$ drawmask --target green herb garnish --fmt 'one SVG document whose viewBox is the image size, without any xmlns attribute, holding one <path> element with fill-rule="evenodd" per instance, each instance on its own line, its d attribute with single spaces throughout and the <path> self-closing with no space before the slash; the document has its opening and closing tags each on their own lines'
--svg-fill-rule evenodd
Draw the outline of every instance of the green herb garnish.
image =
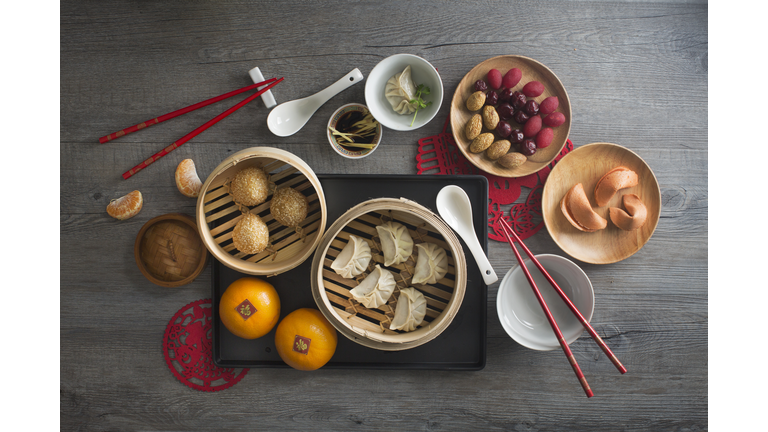
<svg viewBox="0 0 768 432">
<path fill-rule="evenodd" d="M 410 100 L 410 104 L 415 106 L 416 110 L 410 126 L 412 127 L 419 110 L 427 107 L 433 104 L 430 102 L 426 102 L 422 99 L 422 95 L 426 96 L 430 94 L 430 88 L 421 84 L 416 87 L 416 91 L 417 90 L 415 99 Z"/>
</svg>

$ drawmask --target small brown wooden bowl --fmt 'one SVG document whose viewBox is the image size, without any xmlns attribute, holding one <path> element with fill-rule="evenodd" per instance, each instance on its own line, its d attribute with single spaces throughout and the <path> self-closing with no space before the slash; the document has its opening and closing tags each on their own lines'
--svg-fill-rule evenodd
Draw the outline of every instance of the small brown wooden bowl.
<svg viewBox="0 0 768 432">
<path fill-rule="evenodd" d="M 273 276 L 295 268 L 307 259 L 314 251 L 321 239 L 326 226 L 327 212 L 325 197 L 319 180 L 310 167 L 302 159 L 287 151 L 270 147 L 252 147 L 238 152 L 225 159 L 209 176 L 201 188 L 196 208 L 196 215 L 200 236 L 205 246 L 217 260 L 228 267 L 245 274 Z M 308 202 L 308 215 L 298 228 L 284 227 L 271 216 L 270 207 L 273 191 L 269 192 L 266 202 L 248 209 L 253 214 L 259 215 L 268 227 L 272 249 L 253 255 L 246 254 L 237 250 L 232 241 L 233 229 L 242 216 L 242 212 L 229 193 L 228 184 L 239 171 L 249 167 L 261 167 L 277 188 L 291 187 L 304 195 Z"/>
<path fill-rule="evenodd" d="M 137 265 L 144 276 L 152 282 L 163 287 L 178 287 L 192 282 L 202 271 L 206 265 L 208 253 L 201 240 L 194 219 L 186 215 L 175 213 L 157 216 L 148 221 L 141 229 L 136 238 L 134 252 Z"/>
<path fill-rule="evenodd" d="M 572 116 L 570 100 L 564 86 L 556 75 L 542 63 L 526 57 L 514 55 L 504 55 L 491 58 L 480 63 L 467 73 L 456 88 L 451 104 L 450 121 L 454 138 L 462 154 L 477 168 L 494 175 L 511 178 L 522 177 L 537 172 L 552 162 L 562 150 L 570 133 Z M 554 135 L 552 143 L 546 148 L 537 150 L 523 165 L 512 169 L 503 167 L 486 156 L 485 152 L 473 153 L 469 151 L 470 140 L 466 138 L 464 130 L 466 124 L 473 115 L 482 111 L 470 112 L 465 105 L 470 95 L 475 92 L 474 84 L 478 79 L 487 80 L 488 70 L 497 69 L 503 74 L 515 67 L 522 71 L 522 80 L 512 89 L 521 90 L 529 81 L 540 81 L 545 87 L 544 93 L 532 99 L 539 103 L 549 96 L 558 96 L 559 105 L 556 111 L 564 114 L 566 118 L 565 123 L 553 129 Z M 514 129 L 518 127 L 514 121 L 509 121 Z M 493 132 L 484 128 L 482 132 Z"/>
<path fill-rule="evenodd" d="M 562 250 L 574 258 L 584 262 L 595 264 L 606 264 L 618 262 L 629 257 L 641 249 L 651 237 L 659 221 L 661 205 L 660 189 L 655 175 L 642 158 L 625 147 L 608 143 L 593 143 L 577 148 L 569 153 L 558 162 L 550 173 L 545 184 L 542 197 L 542 209 L 545 226 L 556 243 Z M 560 204 L 566 192 L 578 183 L 582 183 L 587 196 L 595 212 L 609 221 L 605 229 L 594 232 L 582 232 L 569 223 L 561 211 Z M 619 190 L 605 207 L 597 207 L 594 196 L 594 188 L 600 178 L 606 173 L 617 166 L 624 166 L 636 172 L 638 176 L 638 186 Z M 612 223 L 608 214 L 610 206 L 622 208 L 622 196 L 626 194 L 636 194 L 647 208 L 648 213 L 645 225 L 634 231 L 623 231 Z"/>
<path fill-rule="evenodd" d="M 361 203 L 347 211 L 329 228 L 317 249 L 312 262 L 311 283 L 313 296 L 318 308 L 337 330 L 349 339 L 366 347 L 388 351 L 395 351 L 413 348 L 433 340 L 447 328 L 460 308 L 466 290 L 467 266 L 462 246 L 452 229 L 441 219 L 425 207 L 407 199 L 379 198 Z M 430 242 L 444 248 L 448 256 L 448 272 L 444 278 L 431 285 L 422 284 L 410 285 L 417 252 L 416 246 L 412 256 L 404 263 L 386 267 L 378 240 L 377 225 L 381 225 L 386 220 L 394 220 L 405 225 L 415 243 Z M 362 238 L 369 243 L 373 255 L 367 270 L 357 277 L 361 280 L 378 264 L 392 272 L 397 282 L 397 287 L 388 303 L 378 308 L 370 309 L 355 301 L 349 291 L 358 285 L 358 280 L 343 278 L 329 267 L 349 240 L 350 233 Z M 410 332 L 393 331 L 388 328 L 396 306 L 399 289 L 411 286 L 423 293 L 428 304 L 426 316 L 418 328 Z"/>
</svg>

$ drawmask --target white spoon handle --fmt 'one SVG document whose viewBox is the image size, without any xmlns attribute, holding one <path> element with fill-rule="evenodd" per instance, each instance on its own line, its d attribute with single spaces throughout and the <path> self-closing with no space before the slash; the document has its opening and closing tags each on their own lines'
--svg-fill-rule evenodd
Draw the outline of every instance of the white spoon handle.
<svg viewBox="0 0 768 432">
<path fill-rule="evenodd" d="M 363 76 L 359 69 L 355 68 L 350 72 L 340 79 L 320 92 L 316 93 L 314 100 L 316 105 L 315 110 L 321 106 L 331 98 L 342 91 L 363 80 Z"/>
<path fill-rule="evenodd" d="M 493 269 L 476 236 L 474 235 L 466 235 L 464 239 L 475 259 L 481 272 L 483 278 L 486 285 L 490 285 L 498 281 L 498 277 Z"/>
</svg>

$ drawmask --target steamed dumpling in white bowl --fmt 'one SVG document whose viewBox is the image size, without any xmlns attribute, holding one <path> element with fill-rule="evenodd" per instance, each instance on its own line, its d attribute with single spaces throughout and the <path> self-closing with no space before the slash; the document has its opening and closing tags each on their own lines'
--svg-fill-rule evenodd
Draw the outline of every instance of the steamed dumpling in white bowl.
<svg viewBox="0 0 768 432">
<path fill-rule="evenodd" d="M 410 101 L 415 99 L 416 91 L 416 86 L 413 81 L 411 74 L 411 67 L 409 64 L 403 71 L 392 76 L 387 82 L 385 88 L 385 95 L 393 110 L 399 114 L 404 115 L 413 113 L 417 108 Z"/>
</svg>

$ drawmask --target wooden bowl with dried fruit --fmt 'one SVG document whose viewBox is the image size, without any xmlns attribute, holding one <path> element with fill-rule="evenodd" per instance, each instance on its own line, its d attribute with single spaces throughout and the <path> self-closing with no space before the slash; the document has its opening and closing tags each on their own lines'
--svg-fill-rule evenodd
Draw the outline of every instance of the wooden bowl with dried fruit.
<svg viewBox="0 0 768 432">
<path fill-rule="evenodd" d="M 550 69 L 537 61 L 523 56 L 503 55 L 483 61 L 467 73 L 457 87 L 451 103 L 450 120 L 454 138 L 460 150 L 473 165 L 486 172 L 502 177 L 521 177 L 537 172 L 552 162 L 563 149 L 570 133 L 572 113 L 569 97 L 562 83 Z"/>
<path fill-rule="evenodd" d="M 318 178 L 305 162 L 291 153 L 280 149 L 267 147 L 253 147 L 236 153 L 224 160 L 209 176 L 202 186 L 197 200 L 196 215 L 200 235 L 206 247 L 216 259 L 228 267 L 245 274 L 273 276 L 297 267 L 309 257 L 318 245 L 325 229 L 327 214 L 325 195 Z"/>
<path fill-rule="evenodd" d="M 656 178 L 651 169 L 640 156 L 622 146 L 608 143 L 593 143 L 575 149 L 562 158 L 549 174 L 542 195 L 542 213 L 546 228 L 559 247 L 572 257 L 584 262 L 595 264 L 609 264 L 628 258 L 641 249 L 651 237 L 659 221 L 661 204 L 660 189 Z"/>
</svg>

